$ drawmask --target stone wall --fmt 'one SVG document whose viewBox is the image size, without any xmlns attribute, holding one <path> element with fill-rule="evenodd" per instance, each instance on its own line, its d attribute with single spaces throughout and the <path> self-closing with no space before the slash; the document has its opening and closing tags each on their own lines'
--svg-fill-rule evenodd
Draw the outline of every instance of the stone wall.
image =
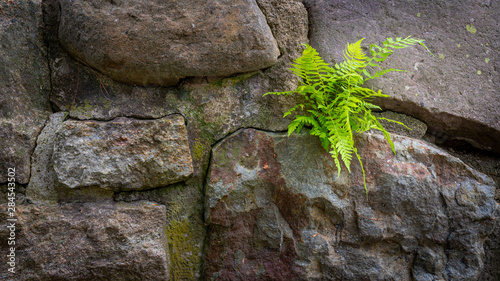
<svg viewBox="0 0 500 281">
<path fill-rule="evenodd" d="M 500 4 L 493 1 L 460 1 L 450 4 L 433 1 L 363 1 L 354 3 L 333 0 L 141 1 L 22 0 L 0 2 L 0 186 L 1 248 L 0 277 L 11 280 L 498 280 L 498 219 L 500 215 L 494 192 L 500 181 L 500 103 L 498 66 L 500 35 L 495 19 L 500 17 Z M 287 68 L 302 53 L 304 42 L 313 45 L 328 62 L 339 62 L 344 44 L 362 39 L 375 44 L 388 37 L 409 35 L 424 39 L 434 57 L 420 47 L 406 49 L 390 58 L 387 65 L 409 71 L 392 73 L 371 85 L 392 96 L 376 102 L 386 111 L 380 114 L 404 120 L 414 131 L 391 128 L 397 153 L 393 154 L 381 136 L 370 132 L 356 137 L 367 175 L 368 197 L 364 191 L 361 170 L 354 164 L 352 174 L 338 174 L 332 158 L 308 132 L 287 137 L 285 132 L 291 119 L 282 115 L 298 101 L 298 97 L 262 96 L 269 91 L 293 90 L 300 82 Z M 7 240 L 15 233 L 15 273 L 9 273 Z M 15 213 L 8 198 L 10 178 L 15 178 Z M 8 228 L 15 218 L 15 232 Z M 14 177 L 6 172 L 15 167 Z"/>
</svg>

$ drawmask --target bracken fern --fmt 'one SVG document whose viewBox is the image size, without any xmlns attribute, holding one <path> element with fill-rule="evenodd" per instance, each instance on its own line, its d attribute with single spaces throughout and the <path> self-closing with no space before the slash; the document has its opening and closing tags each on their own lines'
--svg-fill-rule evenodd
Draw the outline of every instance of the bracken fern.
<svg viewBox="0 0 500 281">
<path fill-rule="evenodd" d="M 428 51 L 427 47 L 423 44 L 424 40 L 409 37 L 393 39 L 389 38 L 380 46 L 373 44 L 369 46 L 370 56 L 367 56 L 361 47 L 362 39 L 352 44 L 347 44 L 344 53 L 345 60 L 341 63 L 331 66 L 322 59 L 314 48 L 306 44 L 302 56 L 296 59 L 290 70 L 302 79 L 296 91 L 270 92 L 264 95 L 290 95 L 298 92 L 306 101 L 293 107 L 285 113 L 284 118 L 298 109 L 302 110 L 303 115 L 295 115 L 295 119 L 288 125 L 288 135 L 299 131 L 305 126 L 311 126 L 310 134 L 318 136 L 323 147 L 331 153 L 337 167 L 339 177 L 341 170 L 340 157 L 349 172 L 353 154 L 358 159 L 363 173 L 363 180 L 366 193 L 368 193 L 366 185 L 365 173 L 361 159 L 354 144 L 354 133 L 361 133 L 373 129 L 382 131 L 395 154 L 394 145 L 389 134 L 378 120 L 382 119 L 405 126 L 400 122 L 384 118 L 378 118 L 372 115 L 372 110 L 379 110 L 381 108 L 369 102 L 375 97 L 389 97 L 380 91 L 376 91 L 361 86 L 365 81 L 379 77 L 390 72 L 403 70 L 390 68 L 384 70 L 378 63 L 385 61 L 390 54 L 396 49 L 401 49 L 418 43 Z"/>
</svg>

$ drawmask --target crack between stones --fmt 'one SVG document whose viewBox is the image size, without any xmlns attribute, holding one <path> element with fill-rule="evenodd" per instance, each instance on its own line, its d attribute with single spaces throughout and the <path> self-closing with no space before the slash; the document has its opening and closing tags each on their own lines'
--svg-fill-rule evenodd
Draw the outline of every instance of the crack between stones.
<svg viewBox="0 0 500 281">
<path fill-rule="evenodd" d="M 492 172 L 495 168 L 491 168 L 493 160 L 479 162 L 476 160 L 485 157 L 500 160 L 500 146 L 497 145 L 500 140 L 500 131 L 481 123 L 445 112 L 440 112 L 434 113 L 427 109 L 415 103 L 407 101 L 399 101 L 390 98 L 383 101 L 378 100 L 378 104 L 382 106 L 384 110 L 406 115 L 415 119 L 427 125 L 427 129 L 424 136 L 419 139 L 459 159 L 472 168 L 491 177 L 497 182 L 497 185 L 500 189 L 500 180 L 499 175 Z"/>
<path fill-rule="evenodd" d="M 246 126 L 248 127 L 243 127 L 237 128 L 237 129 L 227 133 L 227 134 L 214 142 L 215 143 L 211 145 L 211 150 L 212 150 L 218 145 L 222 142 L 230 137 L 235 134 L 242 130 L 248 129 L 252 129 L 267 133 L 287 133 L 287 130 L 275 130 L 277 131 L 269 130 L 265 129 L 251 126 Z"/>
<path fill-rule="evenodd" d="M 185 121 L 185 122 L 186 127 L 188 123 L 188 119 L 183 114 L 179 112 L 171 113 L 159 116 L 160 117 L 144 117 L 132 115 L 128 116 L 122 116 L 124 115 L 117 116 L 111 119 L 94 118 L 86 119 L 80 119 L 70 116 L 70 112 L 68 112 L 68 117 L 66 120 L 78 121 L 82 121 L 82 122 L 86 121 L 105 122 L 110 122 L 115 120 L 118 118 L 126 118 L 138 120 L 158 120 L 167 117 L 171 116 L 178 115 L 182 116 Z"/>
<path fill-rule="evenodd" d="M 310 4 L 308 0 L 302 0 L 301 2 L 304 7 L 306 10 L 308 17 L 308 31 L 307 38 L 311 43 L 311 37 L 312 31 L 311 33 L 312 23 L 312 16 L 309 9 L 315 3 Z"/>
<path fill-rule="evenodd" d="M 206 280 L 206 270 L 202 270 L 205 268 L 206 255 L 208 250 L 209 238 L 210 231 L 209 230 L 209 226 L 207 225 L 205 213 L 206 213 L 206 189 L 208 182 L 209 175 L 213 158 L 213 146 L 211 146 L 207 165 L 203 179 L 201 195 L 203 204 L 202 203 L 201 209 L 202 221 L 204 225 L 205 234 L 204 239 L 201 250 L 203 257 L 201 260 L 201 275 L 202 275 L 200 280 Z"/>
<path fill-rule="evenodd" d="M 428 128 L 427 132 L 432 136 L 436 137 L 437 143 L 451 139 L 465 140 L 477 149 L 499 153 L 498 140 L 500 140 L 500 131 L 490 127 L 477 121 L 458 116 L 445 112 L 439 112 L 435 113 L 415 103 L 411 102 L 400 101 L 390 98 L 383 101 L 379 100 L 375 102 L 382 104 L 384 109 L 404 114 L 419 120 L 427 124 Z"/>
<path fill-rule="evenodd" d="M 41 128 L 40 131 L 36 137 L 35 144 L 33 148 L 30 152 L 30 171 L 27 184 L 26 185 L 26 189 L 31 181 L 31 179 L 32 175 L 31 170 L 33 166 L 33 159 L 34 153 L 36 149 L 39 145 L 39 139 L 43 131 L 47 126 L 50 121 L 50 115 L 49 117 L 45 122 Z"/>
<path fill-rule="evenodd" d="M 152 192 L 163 189 L 174 188 L 178 186 L 182 185 L 186 186 L 186 182 L 188 179 L 185 180 L 180 182 L 174 183 L 168 185 L 157 187 L 150 189 L 141 190 L 119 191 L 113 191 L 112 201 L 117 202 L 124 202 L 128 203 L 140 201 L 145 200 L 160 204 L 165 205 L 165 202 L 160 201 L 162 200 L 157 200 L 146 193 L 151 192 Z M 134 193 L 137 193 L 145 195 L 143 197 L 139 196 L 138 197 L 137 199 L 133 199 L 127 200 L 124 197 L 123 199 L 117 198 L 121 195 L 125 195 L 123 196 L 125 197 Z"/>
<path fill-rule="evenodd" d="M 53 103 L 51 98 L 53 94 L 53 70 L 50 61 L 50 54 L 51 46 L 48 33 L 50 30 L 46 21 L 47 14 L 45 5 L 49 5 L 43 0 L 40 2 L 42 14 L 42 22 L 43 28 L 42 26 L 43 32 L 42 30 L 43 38 L 43 42 L 46 48 L 46 52 L 45 57 L 47 65 L 49 72 L 49 96 L 48 98 L 52 113 L 55 113 L 61 111 L 57 106 L 55 103 Z"/>
<path fill-rule="evenodd" d="M 276 36 L 273 31 L 270 25 L 267 14 L 264 12 L 261 6 L 258 1 L 255 1 L 256 4 L 259 9 L 264 16 L 266 20 L 266 23 L 274 39 L 275 40 L 278 47 L 278 49 L 280 52 L 280 53 L 277 58 L 277 61 L 279 61 L 282 57 L 284 54 L 284 50 L 281 50 L 280 45 L 279 47 L 278 41 L 276 38 Z"/>
<path fill-rule="evenodd" d="M 201 194 L 203 202 L 202 209 L 202 220 L 204 224 L 207 231 L 205 237 L 208 237 L 208 227 L 206 223 L 205 213 L 206 211 L 205 203 L 206 195 L 206 188 L 208 184 L 208 180 L 211 166 L 213 159 L 213 148 L 211 147 L 210 151 L 209 158 L 203 179 L 202 188 L 202 192 Z M 203 247 L 205 248 L 206 242 Z M 203 252 L 205 252 L 205 249 L 203 249 Z"/>
<path fill-rule="evenodd" d="M 445 268 L 444 272 L 446 273 L 449 280 L 451 280 L 451 274 L 447 268 L 448 263 L 450 258 L 449 256 L 450 254 L 449 252 L 450 244 L 449 240 L 452 233 L 451 224 L 453 223 L 453 219 L 449 216 L 448 206 L 446 203 L 446 199 L 445 199 L 443 194 L 441 192 L 439 195 L 439 199 L 442 205 L 444 205 L 444 211 L 446 216 L 449 221 L 448 228 L 448 232 L 445 243 L 444 248 L 446 259 L 445 264 Z"/>
<path fill-rule="evenodd" d="M 50 50 L 49 52 L 50 46 L 49 41 L 47 37 L 47 26 L 45 16 L 46 18 L 46 14 L 44 10 L 44 5 L 43 7 L 44 1 L 40 2 L 42 17 L 41 15 L 42 23 L 42 27 L 37 27 L 42 29 L 41 34 L 42 32 L 42 42 L 46 49 L 45 52 L 45 59 L 47 64 L 49 80 L 49 92 L 48 99 L 50 107 L 51 113 L 52 115 L 58 111 L 54 109 L 54 105 L 51 101 L 52 91 L 53 93 L 52 73 L 52 69 L 50 63 Z M 31 180 L 32 175 L 31 170 L 33 163 L 33 155 L 35 151 L 39 144 L 39 139 L 41 134 L 50 121 L 50 115 L 47 120 L 46 119 L 44 123 L 35 139 L 35 144 L 29 154 L 30 160 L 30 169 L 27 183 L 25 188 L 26 190 Z"/>
</svg>

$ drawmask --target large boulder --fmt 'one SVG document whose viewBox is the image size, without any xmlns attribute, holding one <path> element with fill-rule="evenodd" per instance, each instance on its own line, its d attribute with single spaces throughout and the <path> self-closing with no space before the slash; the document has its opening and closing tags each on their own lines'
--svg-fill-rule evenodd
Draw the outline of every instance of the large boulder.
<svg viewBox="0 0 500 281">
<path fill-rule="evenodd" d="M 103 189 L 118 190 L 141 190 L 164 186 L 185 180 L 193 173 L 193 169 L 184 118 L 179 115 L 173 115 L 155 120 L 140 120 L 122 117 L 107 122 L 93 121 L 66 121 L 59 128 L 55 136 L 53 158 L 53 164 L 58 183 L 67 188 L 99 187 Z"/>
<path fill-rule="evenodd" d="M 364 134 L 357 137 L 358 148 L 365 167 L 368 195 L 364 191 L 362 174 L 358 164 L 353 162 L 351 175 L 344 171 L 337 178 L 337 170 L 330 154 L 324 151 L 316 138 L 305 134 L 289 137 L 281 133 L 271 133 L 246 128 L 230 136 L 214 147 L 206 191 L 206 219 L 210 229 L 206 259 L 208 279 L 235 280 L 271 279 L 276 280 L 366 280 L 477 280 L 483 266 L 483 243 L 494 224 L 496 204 L 494 200 L 495 184 L 490 178 L 474 170 L 458 159 L 420 140 L 394 135 L 393 139 L 397 155 L 393 154 L 383 136 L 378 134 Z"/>
<path fill-rule="evenodd" d="M 500 153 L 500 96 L 499 92 L 500 78 L 498 71 L 500 67 L 500 30 L 496 19 L 500 18 L 500 3 L 496 1 L 475 1 L 463 0 L 444 3 L 436 1 L 413 1 L 407 0 L 394 2 L 365 0 L 360 1 L 319 0 L 308 2 L 311 24 L 310 33 L 311 43 L 328 62 L 339 62 L 343 60 L 342 52 L 346 43 L 365 38 L 363 47 L 373 44 L 380 44 L 388 37 L 402 37 L 411 36 L 423 39 L 435 56 L 432 56 L 421 46 L 398 50 L 387 60 L 385 66 L 409 71 L 388 74 L 368 85 L 380 89 L 392 97 L 377 102 L 387 109 L 407 114 L 423 121 L 429 126 L 429 133 L 437 136 L 439 140 L 464 139 L 476 147 Z"/>
<path fill-rule="evenodd" d="M 36 145 L 36 139 L 51 112 L 48 93 L 50 89 L 50 80 L 46 49 L 41 32 L 42 20 L 42 12 L 38 1 L 4 1 L 0 6 L 0 151 L 0 170 L 5 171 L 9 168 L 16 168 L 16 182 L 23 184 L 28 183 L 30 174 L 30 157 Z M 7 179 L 7 172 L 1 172 L 0 177 L 0 183 L 5 183 Z"/>
<path fill-rule="evenodd" d="M 68 52 L 86 64 L 121 82 L 143 85 L 151 84 L 174 85 L 181 78 L 189 76 L 224 76 L 266 68 L 276 63 L 279 53 L 278 47 L 264 16 L 254 0 L 197 1 L 199 0 L 165 2 L 156 0 L 144 1 L 108 1 L 104 0 L 78 1 L 60 0 L 61 12 L 59 30 L 59 38 L 62 45 Z"/>
<path fill-rule="evenodd" d="M 14 253 L 16 258 L 15 273 L 8 272 L 9 265 L 4 261 L 0 266 L 2 279 L 16 280 L 169 280 L 169 266 L 168 251 L 165 230 L 166 225 L 165 216 L 166 210 L 165 206 L 144 201 L 133 203 L 75 203 L 49 206 L 35 205 L 19 206 L 16 212 Z M 2 221 L 0 233 L 0 238 L 5 242 L 10 235 L 12 228 L 8 229 L 7 205 L 3 204 L 0 208 Z M 6 258 L 8 248 L 2 246 L 1 255 Z"/>
</svg>

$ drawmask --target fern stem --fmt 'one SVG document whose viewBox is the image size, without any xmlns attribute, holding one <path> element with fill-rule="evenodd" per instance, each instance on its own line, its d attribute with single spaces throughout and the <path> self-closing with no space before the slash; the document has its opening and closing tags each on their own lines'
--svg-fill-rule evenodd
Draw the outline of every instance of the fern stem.
<svg viewBox="0 0 500 281">
<path fill-rule="evenodd" d="M 357 149 L 355 147 L 354 152 L 358 160 L 359 161 L 363 176 L 363 182 L 365 190 L 367 196 L 368 198 L 368 192 L 366 183 L 366 179 L 365 172 L 362 161 L 360 156 L 357 152 Z"/>
</svg>

